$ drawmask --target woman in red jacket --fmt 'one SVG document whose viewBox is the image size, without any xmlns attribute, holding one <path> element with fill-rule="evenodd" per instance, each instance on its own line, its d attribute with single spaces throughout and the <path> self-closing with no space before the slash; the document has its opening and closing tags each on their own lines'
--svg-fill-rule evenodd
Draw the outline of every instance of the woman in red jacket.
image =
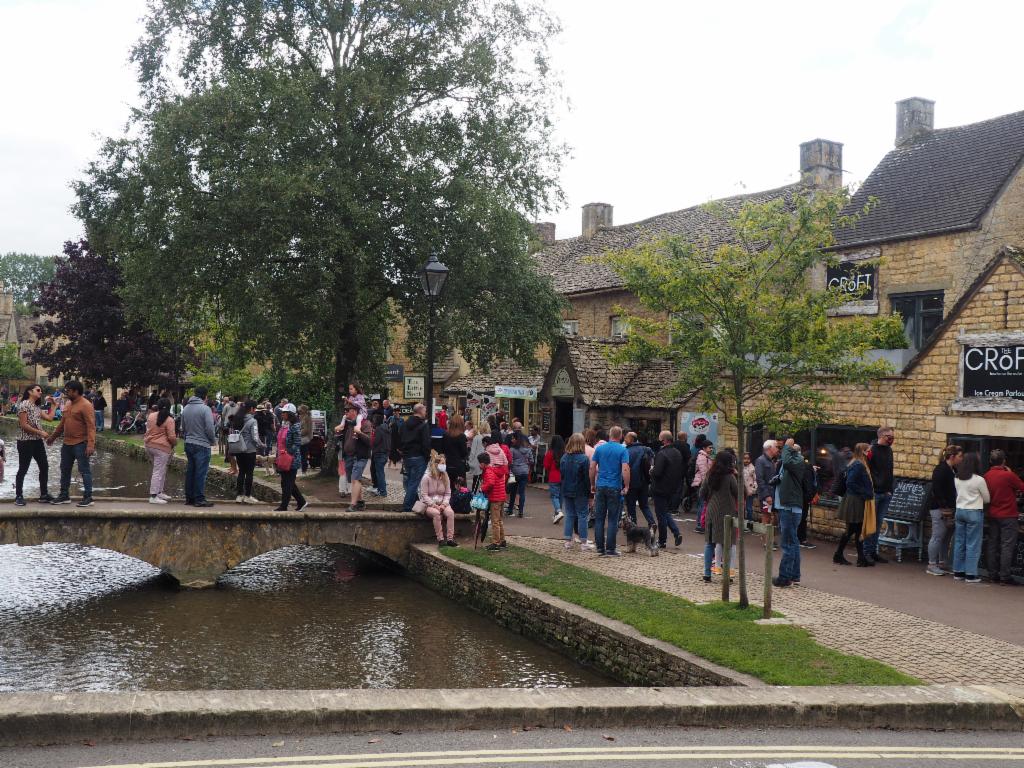
<svg viewBox="0 0 1024 768">
<path fill-rule="evenodd" d="M 552 524 L 556 524 L 563 519 L 563 513 L 561 507 L 561 499 L 560 486 L 561 482 L 560 463 L 565 447 L 563 438 L 556 433 L 552 438 L 543 460 L 543 467 L 545 471 L 545 476 L 549 486 L 549 494 L 553 509 Z"/>
<path fill-rule="evenodd" d="M 502 520 L 503 506 L 507 499 L 506 484 L 508 476 L 508 462 L 504 453 L 499 445 L 486 438 L 487 448 L 478 458 L 482 472 L 482 477 L 480 489 L 489 499 L 490 527 L 493 542 L 485 548 L 490 551 L 497 551 L 507 547 Z"/>
</svg>

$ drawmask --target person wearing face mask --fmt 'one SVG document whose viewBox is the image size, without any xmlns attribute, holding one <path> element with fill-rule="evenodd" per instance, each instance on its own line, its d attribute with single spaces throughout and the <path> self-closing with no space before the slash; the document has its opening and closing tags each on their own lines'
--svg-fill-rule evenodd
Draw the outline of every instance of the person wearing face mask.
<svg viewBox="0 0 1024 768">
<path fill-rule="evenodd" d="M 372 445 L 372 432 L 369 421 L 360 419 L 357 406 L 351 400 L 347 406 L 344 420 L 335 429 L 345 466 L 345 473 L 351 485 L 351 504 L 348 511 L 362 511 L 365 507 L 365 503 L 362 499 L 362 477 L 370 457 Z"/>
<path fill-rule="evenodd" d="M 868 455 L 868 464 L 874 484 L 876 520 L 875 533 L 864 540 L 864 553 L 866 558 L 877 563 L 888 563 L 887 559 L 878 554 L 878 543 L 879 533 L 892 496 L 894 481 L 894 463 L 892 447 L 894 440 L 894 428 L 890 426 L 882 426 L 877 431 L 878 438 L 871 446 Z"/>
<path fill-rule="evenodd" d="M 425 514 L 431 519 L 439 547 L 450 546 L 459 546 L 455 540 L 454 511 L 450 505 L 451 487 L 444 456 L 434 451 L 431 455 L 427 469 L 420 482 L 418 490 L 418 499 L 412 510 L 417 513 Z M 445 534 L 445 525 L 447 529 L 447 538 Z"/>
</svg>

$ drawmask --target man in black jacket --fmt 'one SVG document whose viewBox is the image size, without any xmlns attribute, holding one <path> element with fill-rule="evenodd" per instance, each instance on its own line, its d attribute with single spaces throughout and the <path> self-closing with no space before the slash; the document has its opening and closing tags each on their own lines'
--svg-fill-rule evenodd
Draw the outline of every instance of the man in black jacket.
<svg viewBox="0 0 1024 768">
<path fill-rule="evenodd" d="M 894 429 L 890 426 L 881 426 L 877 432 L 877 440 L 872 443 L 868 455 L 868 464 L 874 485 L 876 517 L 876 532 L 865 540 L 863 546 L 865 557 L 877 563 L 889 562 L 878 554 L 878 540 L 882 522 L 888 508 L 892 495 L 894 480 L 894 465 L 892 447 L 894 440 Z"/>
<path fill-rule="evenodd" d="M 664 549 L 667 545 L 667 535 L 670 528 L 673 532 L 676 547 L 680 546 L 683 538 L 671 513 L 673 502 L 678 503 L 685 476 L 685 465 L 678 449 L 673 445 L 671 431 L 661 431 L 659 438 L 661 447 L 655 455 L 651 476 L 651 492 L 657 519 L 659 546 Z"/>
<path fill-rule="evenodd" d="M 676 434 L 676 439 L 673 445 L 680 454 L 682 459 L 682 464 L 684 471 L 684 476 L 680 486 L 678 494 L 673 498 L 672 505 L 672 514 L 679 513 L 679 507 L 682 503 L 687 491 L 685 480 L 685 471 L 690 462 L 691 456 L 691 449 L 688 443 L 688 437 L 687 433 L 681 431 Z"/>
<path fill-rule="evenodd" d="M 402 425 L 399 432 L 399 447 L 405 471 L 405 496 L 402 511 L 411 512 L 418 497 L 418 488 L 427 464 L 431 449 L 431 433 L 430 426 L 426 419 L 426 406 L 418 402 L 414 407 L 413 414 Z"/>
</svg>

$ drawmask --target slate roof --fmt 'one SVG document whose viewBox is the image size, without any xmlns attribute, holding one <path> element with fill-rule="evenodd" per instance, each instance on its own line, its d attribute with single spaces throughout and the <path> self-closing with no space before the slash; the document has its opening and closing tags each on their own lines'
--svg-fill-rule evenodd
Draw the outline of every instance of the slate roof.
<svg viewBox="0 0 1024 768">
<path fill-rule="evenodd" d="M 453 351 L 440 361 L 435 362 L 433 373 L 434 383 L 446 383 L 459 369 L 459 363 Z"/>
<path fill-rule="evenodd" d="M 1024 157 L 1024 111 L 972 124 L 936 130 L 888 153 L 852 198 L 850 211 L 859 210 L 870 197 L 878 197 L 878 205 L 854 227 L 836 231 L 837 246 L 845 248 L 974 228 Z"/>
<path fill-rule="evenodd" d="M 559 240 L 536 253 L 540 271 L 552 277 L 557 293 L 568 294 L 622 287 L 622 281 L 607 265 L 588 261 L 589 257 L 600 256 L 610 251 L 633 247 L 666 235 L 679 235 L 696 244 L 715 248 L 728 241 L 733 233 L 727 218 L 712 215 L 701 205 L 662 214 L 638 222 L 601 229 L 589 239 L 581 236 Z M 799 183 L 774 189 L 716 200 L 730 213 L 735 214 L 747 202 L 758 204 L 777 199 L 789 200 L 795 191 L 802 189 Z"/>
<path fill-rule="evenodd" d="M 445 394 L 464 394 L 471 390 L 479 394 L 493 394 L 496 385 L 511 386 L 542 387 L 547 367 L 538 363 L 535 367 L 527 368 L 510 359 L 502 359 L 494 363 L 488 372 L 478 371 L 472 372 L 455 380 L 444 390 Z"/>
<path fill-rule="evenodd" d="M 664 360 L 653 360 L 643 365 L 635 364 L 613 365 L 606 356 L 624 341 L 578 336 L 567 336 L 564 341 L 567 346 L 570 361 L 575 371 L 581 397 L 586 405 L 597 407 L 635 407 L 668 408 L 680 405 L 692 395 L 682 398 L 671 398 L 667 392 L 676 384 L 678 377 L 674 364 Z"/>
</svg>

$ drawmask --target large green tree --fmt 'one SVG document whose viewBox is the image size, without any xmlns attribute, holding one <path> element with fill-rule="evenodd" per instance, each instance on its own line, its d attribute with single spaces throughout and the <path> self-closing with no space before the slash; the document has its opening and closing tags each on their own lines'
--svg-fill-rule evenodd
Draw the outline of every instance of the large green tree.
<svg viewBox="0 0 1024 768">
<path fill-rule="evenodd" d="M 56 265 L 56 257 L 14 252 L 0 254 L 0 280 L 5 288 L 13 292 L 17 310 L 24 314 L 28 314 L 36 307 L 41 290 L 41 285 L 50 282 L 54 276 Z"/>
<path fill-rule="evenodd" d="M 719 412 L 738 434 L 737 453 L 744 454 L 747 427 L 757 425 L 793 431 L 828 421 L 830 402 L 827 385 L 868 381 L 891 372 L 885 360 L 869 355 L 869 349 L 904 347 L 903 322 L 896 316 L 866 316 L 832 317 L 841 307 L 861 298 L 857 293 L 816 287 L 815 276 L 838 259 L 830 250 L 836 228 L 855 223 L 857 215 L 844 215 L 849 200 L 845 191 L 833 192 L 795 193 L 764 204 L 747 204 L 737 211 L 712 204 L 707 207 L 727 236 L 717 247 L 674 237 L 608 256 L 611 264 L 641 303 L 666 319 L 661 321 L 632 317 L 632 333 L 623 357 L 643 360 L 656 356 L 674 360 L 680 373 L 674 395 L 681 396 L 696 391 L 703 408 Z M 740 602 L 747 605 L 743 539 L 739 538 Z"/>
<path fill-rule="evenodd" d="M 439 351 L 456 347 L 476 365 L 485 366 L 495 355 L 528 358 L 559 329 L 560 300 L 528 256 L 529 219 L 559 199 L 557 176 L 562 149 L 552 138 L 551 108 L 559 90 L 548 65 L 548 43 L 558 26 L 541 8 L 521 0 L 150 0 L 144 35 L 133 51 L 144 100 L 125 136 L 107 142 L 77 188 L 77 209 L 95 246 L 116 257 L 125 279 L 125 302 L 163 332 L 200 336 L 211 320 L 231 327 L 241 345 L 282 367 L 305 371 L 311 359 L 331 361 L 335 404 L 353 376 L 378 381 L 391 324 L 408 323 L 410 352 L 422 355 L 430 322 L 418 271 L 434 253 L 452 270 L 434 327 Z"/>
</svg>

